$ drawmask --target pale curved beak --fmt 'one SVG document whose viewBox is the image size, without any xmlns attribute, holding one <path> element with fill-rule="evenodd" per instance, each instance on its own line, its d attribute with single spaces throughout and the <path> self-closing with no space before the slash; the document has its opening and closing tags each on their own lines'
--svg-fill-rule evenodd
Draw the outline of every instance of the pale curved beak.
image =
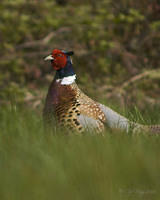
<svg viewBox="0 0 160 200">
<path fill-rule="evenodd" d="M 50 60 L 54 60 L 53 56 L 51 55 L 48 56 L 44 58 L 45 61 Z"/>
</svg>

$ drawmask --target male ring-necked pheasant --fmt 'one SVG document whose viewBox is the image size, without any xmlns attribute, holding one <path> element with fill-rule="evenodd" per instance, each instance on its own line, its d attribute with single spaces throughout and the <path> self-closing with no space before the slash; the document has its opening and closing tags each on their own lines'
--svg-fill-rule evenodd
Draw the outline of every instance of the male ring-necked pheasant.
<svg viewBox="0 0 160 200">
<path fill-rule="evenodd" d="M 116 129 L 124 130 L 128 132 L 131 127 L 134 132 L 141 131 L 147 131 L 151 133 L 160 133 L 160 125 L 147 126 L 136 123 L 130 121 L 126 118 L 122 116 L 108 107 L 96 102 L 87 96 L 80 90 L 75 81 L 76 79 L 76 75 L 74 72 L 71 58 L 70 57 L 74 53 L 71 51 L 67 52 L 67 51 L 56 49 L 52 50 L 52 54 L 46 57 L 45 60 L 50 60 L 52 66 L 56 71 L 56 75 L 49 88 L 46 100 L 43 114 L 45 122 L 49 123 L 53 123 L 53 120 L 57 122 L 60 126 L 64 126 L 74 130 L 78 132 L 82 132 L 85 130 L 94 130 L 97 132 L 102 132 L 105 127 Z"/>
</svg>

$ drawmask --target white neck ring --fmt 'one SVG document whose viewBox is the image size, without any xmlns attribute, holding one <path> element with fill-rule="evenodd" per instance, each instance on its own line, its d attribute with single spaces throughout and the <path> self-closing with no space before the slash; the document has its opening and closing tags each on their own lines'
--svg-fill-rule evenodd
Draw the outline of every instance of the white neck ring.
<svg viewBox="0 0 160 200">
<path fill-rule="evenodd" d="M 76 75 L 72 75 L 72 76 L 65 77 L 61 79 L 57 79 L 56 82 L 60 82 L 61 85 L 69 85 L 73 83 L 73 81 L 74 83 L 76 79 Z"/>
</svg>

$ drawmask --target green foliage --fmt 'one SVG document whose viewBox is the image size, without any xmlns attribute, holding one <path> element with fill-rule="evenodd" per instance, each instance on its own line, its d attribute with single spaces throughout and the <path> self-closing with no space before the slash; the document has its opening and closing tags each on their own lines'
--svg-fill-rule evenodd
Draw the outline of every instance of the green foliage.
<svg viewBox="0 0 160 200">
<path fill-rule="evenodd" d="M 79 199 L 98 199 L 102 200 L 109 199 L 117 200 L 140 199 L 159 199 L 160 196 L 159 183 L 160 185 L 159 174 L 160 163 L 159 156 L 160 137 L 136 136 L 132 137 L 123 133 L 111 133 L 106 130 L 105 137 L 86 135 L 86 133 L 83 137 L 71 135 L 66 137 L 62 132 L 53 133 L 47 132 L 43 129 L 42 121 L 37 114 L 29 109 L 17 107 L 13 105 L 0 110 L 0 128 L 1 132 L 0 137 L 0 198 L 4 200 L 34 199 L 68 199 L 72 200 Z"/>
<path fill-rule="evenodd" d="M 97 1 L 93 0 L 83 1 L 84 0 L 74 1 L 55 0 L 39 1 L 26 1 L 20 0 L 10 1 L 2 0 L 0 6 L 0 36 L 0 49 L 1 53 L 0 58 L 0 85 L 1 93 L 7 93 L 5 87 L 11 88 L 11 93 L 13 83 L 17 84 L 19 89 L 26 87 L 32 92 L 32 88 L 39 91 L 44 85 L 48 86 L 47 75 L 52 69 L 43 62 L 43 58 L 54 48 L 69 49 L 73 49 L 75 52 L 74 62 L 76 71 L 78 74 L 80 85 L 92 96 L 92 92 L 91 87 L 96 88 L 97 92 L 97 97 L 102 95 L 108 91 L 103 91 L 99 89 L 106 85 L 113 86 L 119 85 L 134 76 L 148 69 L 157 69 L 160 65 L 159 55 L 160 49 L 160 34 L 159 21 L 160 17 L 159 12 L 160 7 L 157 1 L 144 0 L 142 1 L 136 0 L 133 2 L 129 0 L 103 0 Z M 142 98 L 145 99 L 145 89 L 142 88 Z M 155 79 L 152 85 L 160 86 Z M 88 79 L 92 86 L 88 87 Z M 6 94 L 2 94 L 1 98 L 6 96 Z"/>
</svg>

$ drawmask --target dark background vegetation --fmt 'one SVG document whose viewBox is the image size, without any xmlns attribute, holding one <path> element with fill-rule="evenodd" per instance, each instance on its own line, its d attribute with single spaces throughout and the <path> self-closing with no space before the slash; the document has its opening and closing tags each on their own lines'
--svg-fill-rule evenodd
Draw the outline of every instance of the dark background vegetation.
<svg viewBox="0 0 160 200">
<path fill-rule="evenodd" d="M 27 103 L 35 108 L 42 105 L 42 100 L 51 81 L 54 73 L 49 63 L 45 63 L 43 58 L 51 52 L 53 48 L 58 48 L 68 50 L 74 50 L 75 54 L 73 58 L 79 86 L 89 95 L 93 98 L 106 104 L 114 103 L 122 106 L 137 105 L 140 109 L 144 110 L 147 104 L 152 105 L 160 104 L 160 4 L 158 0 L 99 0 L 33 0 L 16 0 L 12 1 L 8 0 L 1 0 L 0 7 L 0 104 L 6 104 L 15 102 L 19 104 Z"/>
</svg>

